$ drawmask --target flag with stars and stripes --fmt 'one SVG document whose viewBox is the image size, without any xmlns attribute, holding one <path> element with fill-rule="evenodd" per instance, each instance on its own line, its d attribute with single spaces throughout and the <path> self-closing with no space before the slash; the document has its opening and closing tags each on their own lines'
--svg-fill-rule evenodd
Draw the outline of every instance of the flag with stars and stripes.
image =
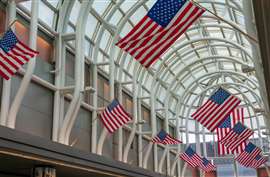
<svg viewBox="0 0 270 177">
<path fill-rule="evenodd" d="M 242 146 L 242 144 L 244 141 L 245 143 L 247 139 L 255 133 L 250 129 L 244 126 L 242 123 L 238 122 L 220 141 L 220 143 L 224 145 L 228 148 L 233 152 L 240 146 Z"/>
<path fill-rule="evenodd" d="M 180 158 L 190 165 L 190 166 L 194 168 L 200 166 L 201 166 L 202 162 L 203 162 L 201 157 L 189 146 L 185 151 L 184 153 L 180 154 Z"/>
<path fill-rule="evenodd" d="M 202 162 L 199 167 L 204 171 L 206 172 L 215 171 L 216 170 L 216 166 L 209 161 L 209 160 L 204 157 L 202 158 Z"/>
<path fill-rule="evenodd" d="M 0 74 L 4 79 L 9 80 L 25 63 L 29 61 L 29 59 L 35 57 L 38 53 L 39 52 L 33 50 L 19 40 L 16 36 L 11 29 L 7 31 L 6 31 L 4 35 L 0 41 Z"/>
<path fill-rule="evenodd" d="M 161 130 L 152 140 L 153 143 L 169 144 L 177 144 L 182 143 L 181 141 L 175 138 L 174 138 L 167 133 L 163 130 Z"/>
<path fill-rule="evenodd" d="M 241 122 L 243 125 L 244 123 L 244 109 L 242 106 L 241 108 L 237 108 L 232 111 L 229 116 L 216 130 L 218 143 L 218 154 L 221 155 L 231 154 L 231 151 L 224 145 L 220 143 L 220 140 L 233 128 L 236 123 Z M 236 147 L 235 153 L 237 153 L 237 154 L 242 152 L 247 144 L 247 142 L 243 142 L 237 149 Z"/>
<path fill-rule="evenodd" d="M 132 30 L 123 38 L 119 41 L 116 45 L 131 55 L 145 67 L 147 68 L 157 60 L 188 28 L 195 21 L 203 14 L 205 10 L 200 8 L 195 5 L 190 1 L 186 0 L 157 0 L 157 1 L 150 10 Z"/>
<path fill-rule="evenodd" d="M 119 103 L 117 99 L 114 99 L 105 109 L 102 113 L 101 116 L 101 120 L 104 125 L 108 131 L 108 132 L 112 133 L 122 126 L 127 123 L 132 119 L 129 114 L 125 111 L 121 104 Z"/>
<path fill-rule="evenodd" d="M 258 154 L 252 162 L 250 166 L 249 164 L 249 167 L 254 168 L 258 168 L 262 165 L 266 163 L 268 160 L 268 158 L 267 157 L 263 157 L 263 156 L 259 154 L 259 156 Z"/>
<path fill-rule="evenodd" d="M 227 91 L 222 88 L 219 88 L 207 101 L 194 112 L 191 116 L 193 118 L 205 127 L 210 131 L 212 132 L 216 130 L 216 128 L 220 126 L 235 108 L 239 105 L 241 101 L 236 97 L 231 94 Z"/>
<path fill-rule="evenodd" d="M 255 159 L 262 151 L 262 150 L 253 144 L 254 143 L 249 142 L 242 153 L 241 153 L 234 159 L 242 165 L 246 167 L 250 167 Z"/>
</svg>

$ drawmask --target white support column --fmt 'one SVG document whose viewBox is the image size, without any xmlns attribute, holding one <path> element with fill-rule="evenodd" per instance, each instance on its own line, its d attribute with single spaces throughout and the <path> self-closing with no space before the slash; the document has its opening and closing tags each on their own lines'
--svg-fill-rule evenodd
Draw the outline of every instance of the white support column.
<svg viewBox="0 0 270 177">
<path fill-rule="evenodd" d="M 97 97 L 98 92 L 94 92 L 93 95 L 93 105 L 95 109 L 93 110 L 92 115 L 92 126 L 91 143 L 91 151 L 92 153 L 96 153 L 97 152 L 96 148 L 97 148 L 97 117 L 97 115 L 98 117 L 96 108 L 98 107 L 98 95 Z M 98 90 L 98 75 L 97 66 L 94 62 L 91 66 L 92 70 L 93 88 L 97 90 Z M 96 54 L 98 54 L 97 52 Z"/>
<path fill-rule="evenodd" d="M 25 74 L 13 102 L 12 103 L 10 108 L 7 122 L 7 126 L 11 128 L 15 128 L 16 122 L 16 117 L 23 99 L 27 90 L 28 87 L 31 81 L 32 75 L 34 71 L 36 62 L 36 57 L 30 59 L 27 65 L 26 73 Z M 40 0 L 35 0 L 37 1 L 32 1 L 31 6 L 31 13 L 30 32 L 29 43 L 29 47 L 36 50 L 37 32 L 38 18 L 39 4 Z"/>
<path fill-rule="evenodd" d="M 233 161 L 234 169 L 234 175 L 235 177 L 239 177 L 238 173 L 238 169 L 237 164 L 235 160 L 233 160 L 234 162 Z"/>
<path fill-rule="evenodd" d="M 3 80 L 2 96 L 1 105 L 0 121 L 0 125 L 5 126 L 7 122 L 7 119 L 9 110 L 10 100 L 11 82 L 12 78 L 9 80 Z M 14 0 L 10 0 L 8 4 L 8 11 L 7 9 L 8 18 L 6 21 L 6 26 L 14 21 L 16 17 L 16 4 Z M 14 26 L 12 26 L 12 29 L 14 29 Z"/>
<path fill-rule="evenodd" d="M 142 124 L 139 124 L 138 126 L 138 130 L 140 133 L 138 136 L 138 155 L 139 167 L 143 167 L 143 151 L 142 153 L 143 147 L 143 142 L 142 144 L 143 139 L 142 137 L 143 135 L 141 134 L 142 130 Z M 142 114 L 141 110 L 142 100 L 140 99 L 138 99 L 138 122 L 142 122 Z M 139 85 L 139 94 L 140 98 L 142 96 L 142 92 L 141 85 Z"/>
<path fill-rule="evenodd" d="M 123 128 L 121 127 L 119 128 L 117 134 L 118 132 L 118 160 L 121 161 L 123 160 Z M 118 84 L 118 99 L 121 105 L 123 101 L 123 96 L 122 92 L 123 92 L 122 88 L 122 84 Z"/>
<path fill-rule="evenodd" d="M 66 51 L 65 50 L 65 41 L 63 41 L 63 33 L 67 27 L 68 22 L 68 18 L 71 12 L 72 7 L 74 3 L 74 1 L 69 2 L 71 3 L 64 3 L 59 9 L 59 17 L 57 25 L 57 31 L 58 35 L 56 35 L 56 39 L 55 66 L 55 87 L 60 88 L 64 87 L 65 83 L 65 55 Z M 54 104 L 53 119 L 52 140 L 54 141 L 58 141 L 59 130 L 63 120 L 64 114 L 64 96 L 60 94 L 60 90 L 56 90 L 54 94 Z"/>
<path fill-rule="evenodd" d="M 155 96 L 156 86 L 154 86 L 152 91 L 151 94 L 150 105 L 151 103 L 151 123 L 152 133 L 152 137 L 156 135 L 156 112 L 155 108 L 156 100 Z M 147 168 L 149 156 L 151 152 L 153 146 L 154 156 L 154 171 L 157 172 L 157 166 L 158 168 L 157 161 L 157 146 L 151 142 L 150 142 L 146 151 L 143 162 L 143 167 L 146 168 Z"/>
<path fill-rule="evenodd" d="M 82 1 L 81 8 L 80 6 L 80 11 L 76 25 L 76 32 L 75 49 L 76 53 L 75 60 L 75 86 L 74 91 L 73 98 L 69 106 L 61 127 L 59 135 L 59 142 L 68 145 L 69 143 L 69 137 L 77 116 L 77 114 L 80 108 L 81 102 L 83 98 L 82 92 L 84 91 L 84 68 L 85 64 L 84 47 L 84 41 L 85 35 L 86 25 L 85 21 L 87 21 L 88 16 L 91 5 L 93 1 Z"/>
</svg>

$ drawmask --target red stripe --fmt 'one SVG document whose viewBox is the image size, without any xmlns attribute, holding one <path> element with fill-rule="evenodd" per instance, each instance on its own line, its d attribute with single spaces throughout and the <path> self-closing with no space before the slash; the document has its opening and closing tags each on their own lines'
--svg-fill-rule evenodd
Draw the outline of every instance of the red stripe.
<svg viewBox="0 0 270 177">
<path fill-rule="evenodd" d="M 114 125 L 114 130 L 115 130 L 120 126 L 117 124 L 117 120 L 116 122 L 114 115 L 107 109 L 106 108 L 106 112 L 105 112 L 109 122 Z"/>
<path fill-rule="evenodd" d="M 35 55 L 30 53 L 23 50 L 17 46 L 14 47 L 14 48 L 24 54 L 29 56 L 30 57 L 34 57 Z"/>
<path fill-rule="evenodd" d="M 9 53 L 6 53 L 7 56 L 12 58 L 16 61 L 21 65 L 24 65 L 24 63 L 14 55 Z"/>
<path fill-rule="evenodd" d="M 237 105 L 232 108 L 230 108 L 233 103 L 233 99 L 236 98 L 232 96 L 228 98 L 216 109 L 217 110 L 212 111 L 210 115 L 208 113 L 209 117 L 205 118 L 201 123 L 211 131 L 213 131 L 215 129 L 224 122 L 224 121 L 230 113 L 231 112 L 230 110 L 234 109 Z M 228 109 L 228 105 L 229 103 L 229 107 Z M 226 114 L 223 112 L 227 112 Z M 220 115 L 219 117 L 216 115 Z M 213 122 L 211 123 L 210 123 L 211 121 Z M 213 121 L 211 120 L 215 120 Z"/>
<path fill-rule="evenodd" d="M 34 50 L 30 48 L 26 45 L 20 41 L 17 42 L 24 47 L 26 49 L 34 53 L 38 54 L 39 52 Z"/>
<path fill-rule="evenodd" d="M 152 44 L 149 43 L 153 37 L 157 36 L 161 33 L 162 33 L 164 29 L 160 26 L 157 24 L 155 24 L 155 26 L 150 32 L 149 30 L 149 35 L 135 41 L 136 43 L 136 45 L 135 45 L 127 51 L 132 55 L 133 57 L 135 53 L 139 50 Z"/>
<path fill-rule="evenodd" d="M 104 118 L 104 122 L 105 120 L 107 124 L 110 128 L 111 129 L 113 129 L 110 131 L 114 132 L 115 131 L 117 126 L 115 124 L 112 120 L 111 122 L 111 118 L 108 113 L 110 111 L 106 110 L 108 109 L 107 107 L 103 113 Z"/>
<path fill-rule="evenodd" d="M 196 115 L 195 120 L 196 120 L 201 123 L 201 121 L 202 121 L 206 118 L 215 110 L 220 106 L 218 105 L 213 102 L 212 101 L 211 105 L 210 105 L 205 109 L 198 115 Z"/>
<path fill-rule="evenodd" d="M 207 109 L 207 107 L 213 103 L 209 98 L 205 103 L 196 110 L 191 116 L 192 117 L 196 117 L 196 116 L 201 114 L 201 111 L 205 111 L 203 110 Z"/>
<path fill-rule="evenodd" d="M 147 23 L 144 28 L 142 28 L 140 32 L 136 35 L 135 34 L 135 38 L 134 38 L 132 42 L 132 40 L 127 42 L 123 48 L 132 55 L 133 54 L 129 51 L 133 51 L 132 50 L 138 43 L 139 42 L 141 41 L 146 37 L 152 34 L 153 31 L 159 27 L 159 25 L 153 21 L 153 20 L 149 18 L 150 19 Z M 127 49 L 127 45 L 129 45 L 128 47 Z M 144 33 L 146 34 L 143 34 Z M 143 36 L 140 36 L 141 35 Z"/>
<path fill-rule="evenodd" d="M 125 37 L 118 41 L 120 42 L 116 43 L 117 46 L 122 45 L 120 44 L 132 35 L 134 34 L 132 33 L 136 33 L 136 32 L 141 25 L 145 22 L 148 17 L 149 16 L 144 16 L 142 20 L 136 25 L 135 26 Z"/>
<path fill-rule="evenodd" d="M 209 129 L 212 125 L 212 124 L 217 122 L 218 120 L 223 122 L 220 123 L 220 124 L 225 121 L 223 120 L 229 115 L 223 115 L 223 117 L 217 117 L 217 114 L 220 114 L 221 110 L 223 114 L 225 108 L 225 111 L 227 110 L 226 107 L 227 108 L 229 103 L 233 104 L 232 103 L 232 101 L 234 97 L 232 96 L 231 96 L 225 100 L 222 104 L 217 107 L 217 109 L 211 111 L 211 113 L 209 110 L 209 113 L 205 115 L 205 119 L 200 122 L 207 127 Z M 210 124 L 210 123 L 212 120 L 216 120 L 214 121 Z"/>
<path fill-rule="evenodd" d="M 15 73 L 10 69 L 9 68 L 9 67 L 4 64 L 4 63 L 0 61 L 0 65 L 3 66 L 3 67 L 9 74 L 14 75 Z"/>
<path fill-rule="evenodd" d="M 4 56 L 3 56 L 1 52 L 0 53 L 0 57 L 2 58 L 8 63 L 15 69 L 17 70 L 20 68 L 14 64 L 14 63 Z"/>
<path fill-rule="evenodd" d="M 223 109 L 220 113 L 220 111 L 217 113 L 221 115 L 220 116 L 214 119 L 216 119 L 216 121 L 215 121 L 210 124 L 208 124 L 210 128 L 210 131 L 212 131 L 222 124 L 229 115 L 231 111 L 232 110 L 240 104 L 240 100 L 236 99 L 238 98 L 233 97 L 234 99 L 234 101 L 229 104 L 229 109 L 226 104 L 225 106 L 224 104 Z M 210 119 L 208 119 L 209 121 L 207 122 L 210 122 Z"/>
<path fill-rule="evenodd" d="M 0 68 L 0 74 L 4 79 L 9 80 L 11 78 L 5 74 L 2 70 L 2 68 Z"/>
<path fill-rule="evenodd" d="M 20 57 L 26 61 L 28 62 L 30 60 L 28 58 L 21 54 L 12 49 L 11 52 L 16 55 Z"/>
<path fill-rule="evenodd" d="M 161 48 L 163 48 L 163 49 L 153 57 L 153 59 L 145 66 L 146 68 L 152 65 L 152 63 L 159 59 L 160 56 L 165 52 L 166 52 L 171 45 L 185 32 L 186 32 L 186 31 L 192 24 L 193 23 L 202 15 L 204 11 L 200 12 L 202 13 L 197 14 L 195 18 L 189 23 L 188 24 L 179 34 L 175 35 L 174 33 L 178 32 L 177 31 L 173 31 L 175 32 L 169 37 L 169 39 L 174 36 L 175 36 L 168 44 Z M 192 13 L 190 17 L 187 18 L 192 18 L 195 14 L 196 13 L 198 12 L 199 8 L 195 8 L 195 9 Z M 153 54 L 149 55 L 148 56 L 148 57 L 145 57 L 145 62 L 147 59 L 147 58 L 151 56 Z M 183 23 L 188 23 L 186 22 L 190 19 L 188 19 Z M 157 47 L 157 48 L 153 50 L 154 51 L 158 48 L 160 47 Z M 163 44 L 161 42 L 159 46 Z M 153 53 L 155 52 L 151 52 Z"/>
<path fill-rule="evenodd" d="M 135 57 L 136 59 L 140 59 L 143 54 L 151 47 L 155 44 L 156 44 L 161 41 L 164 36 L 169 32 L 170 32 L 171 28 L 173 28 L 174 24 L 172 27 L 161 32 L 159 36 L 157 36 L 157 38 L 147 47 L 146 47 L 138 53 Z M 179 15 L 178 20 L 183 18 L 186 14 L 192 7 L 192 4 L 189 4 L 183 12 Z M 141 61 L 142 65 L 145 61 L 145 59 Z"/>
<path fill-rule="evenodd" d="M 108 125 L 109 123 L 107 120 L 106 115 L 105 117 L 104 113 L 101 114 L 101 119 L 103 124 L 111 134 L 112 133 L 114 132 L 110 129 L 112 129 L 114 129 L 110 127 L 112 126 Z"/>
</svg>

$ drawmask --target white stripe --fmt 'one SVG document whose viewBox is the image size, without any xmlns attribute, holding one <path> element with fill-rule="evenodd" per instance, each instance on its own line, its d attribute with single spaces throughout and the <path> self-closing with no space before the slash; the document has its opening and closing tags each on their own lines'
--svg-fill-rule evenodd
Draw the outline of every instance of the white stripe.
<svg viewBox="0 0 270 177">
<path fill-rule="evenodd" d="M 0 65 L 0 70 L 10 78 L 12 75 L 7 71 L 6 70 L 6 69 L 1 66 L 3 65 Z"/>
<path fill-rule="evenodd" d="M 13 50 L 9 51 L 9 54 L 12 56 L 7 56 L 11 58 L 15 57 L 19 60 L 20 60 L 24 65 L 27 61 L 23 59 L 23 58 L 18 56 L 11 51 Z"/>
<path fill-rule="evenodd" d="M 129 42 L 129 40 L 139 33 L 146 25 L 151 19 L 149 18 L 150 17 L 146 18 L 145 22 L 135 31 L 137 32 L 135 32 L 120 43 L 117 45 L 121 46 L 124 42 L 125 43 Z"/>
<path fill-rule="evenodd" d="M 14 73 L 15 73 L 18 71 L 6 61 L 1 57 L 0 56 L 0 61 L 6 66 Z"/>
<path fill-rule="evenodd" d="M 219 107 L 220 106 L 211 101 L 211 103 L 211 104 L 207 106 L 209 107 L 204 108 L 200 114 L 195 116 L 196 120 L 200 121 L 198 122 L 202 122 L 206 119 L 204 118 L 207 118 L 209 114 L 212 114 L 210 113 Z"/>
<path fill-rule="evenodd" d="M 232 108 L 236 106 L 238 104 L 239 104 L 237 100 L 238 100 L 237 98 L 235 99 L 235 97 L 231 96 L 228 98 L 227 98 L 225 102 L 223 102 L 221 106 L 218 106 L 220 107 L 209 116 L 208 120 L 212 120 L 210 122 L 206 122 L 208 126 L 205 127 L 209 127 L 210 130 L 212 130 L 216 127 L 218 123 L 220 123 L 220 121 L 219 121 L 221 116 L 220 116 L 221 114 L 226 115 L 231 111 L 232 111 Z M 211 125 L 213 122 L 214 124 L 211 127 Z M 232 103 L 233 103 L 231 107 L 230 104 Z M 233 97 L 231 100 L 230 97 Z M 224 112 L 222 111 L 227 110 Z M 221 117 L 224 118 L 224 117 L 225 116 Z M 228 101 L 229 99 L 229 103 Z"/>
<path fill-rule="evenodd" d="M 160 39 L 160 42 L 156 43 L 153 45 L 153 44 L 160 35 L 157 36 L 157 35 L 152 38 L 148 43 L 149 46 L 152 45 L 148 50 L 144 52 L 144 54 L 137 60 L 139 61 L 143 60 L 148 53 L 153 50 L 156 46 L 157 45 L 161 43 L 162 42 L 164 42 L 164 40 L 167 40 L 168 36 L 171 35 L 172 32 L 181 25 L 182 25 L 181 23 L 187 19 L 196 7 L 194 5 L 185 15 L 178 24 L 172 27 L 172 26 L 169 28 L 164 29 L 167 30 L 168 30 L 166 34 Z M 142 50 L 143 49 L 139 49 L 134 55 L 136 57 Z M 179 12 L 178 16 L 173 17 L 177 19 L 181 14 L 182 13 L 180 13 Z"/>
<path fill-rule="evenodd" d="M 110 112 L 107 108 L 107 115 L 110 119 L 109 118 L 110 122 L 114 122 L 116 125 L 116 129 L 118 129 L 121 125 L 122 124 L 118 123 L 117 119 L 116 121 L 117 117 L 111 110 Z"/>
<path fill-rule="evenodd" d="M 168 32 L 165 37 L 167 38 L 162 38 L 161 41 L 155 44 L 156 46 L 160 44 L 163 44 L 157 49 L 159 50 L 155 50 L 155 53 L 150 56 L 152 57 L 146 59 L 148 60 L 144 63 L 145 67 L 159 52 L 165 48 L 167 44 L 168 44 L 174 40 L 174 38 L 178 35 L 183 32 L 183 31 L 187 26 L 191 25 L 190 23 L 195 19 L 196 19 L 198 14 L 202 12 L 201 11 L 200 8 L 191 18 L 190 15 L 193 15 L 186 13 L 189 15 L 188 18 L 190 18 L 179 30 L 176 34 L 173 34 L 173 36 L 169 38 L 168 37 L 174 32 L 170 30 L 170 31 L 169 35 Z M 141 58 L 146 58 L 144 57 L 152 51 L 155 46 L 153 45 L 152 49 L 148 50 L 148 52 L 145 52 L 144 55 L 141 56 Z M 191 8 L 190 13 L 193 13 L 193 10 L 195 10 L 196 6 L 195 6 Z M 180 26 L 181 21 L 178 26 Z"/>
<path fill-rule="evenodd" d="M 31 51 L 31 50 L 26 49 L 25 47 L 18 43 L 17 42 L 16 46 L 25 52 L 33 55 L 36 55 L 36 53 Z M 26 55 L 26 54 L 25 53 L 25 55 Z"/>
<path fill-rule="evenodd" d="M 153 38 L 149 41 L 148 41 L 146 46 L 144 46 L 144 48 L 139 48 L 141 49 L 135 48 L 139 46 L 140 45 L 135 45 L 137 46 L 133 47 L 132 53 L 135 50 L 137 50 L 136 54 L 135 52 L 133 56 L 135 57 L 135 56 L 139 54 L 137 53 L 144 49 L 146 47 L 152 45 L 153 41 L 157 40 L 155 39 L 164 31 L 162 31 L 158 33 L 153 36 Z M 171 27 L 172 26 L 179 15 L 180 14 L 184 11 L 182 10 L 186 8 L 186 5 L 187 7 L 189 3 L 185 3 L 175 16 L 168 25 L 164 30 L 170 29 Z M 147 39 L 143 40 L 141 40 L 140 44 L 146 40 L 149 40 Z M 160 28 L 158 30 L 161 28 L 162 28 L 160 25 Z M 138 61 L 140 61 L 139 59 Z"/>
<path fill-rule="evenodd" d="M 104 126 L 109 129 L 110 132 L 113 132 L 114 130 L 114 129 L 110 124 L 109 126 L 109 122 L 107 120 L 107 116 L 105 114 L 105 109 L 104 111 L 101 115 L 101 117 L 103 121 L 102 123 L 106 124 L 108 126 Z"/>
<path fill-rule="evenodd" d="M 24 63 L 28 62 L 22 57 L 17 55 L 18 54 L 13 53 L 12 49 L 11 51 L 10 49 L 10 54 L 14 56 Z M 29 58 L 25 56 L 28 60 Z"/>
<path fill-rule="evenodd" d="M 141 46 L 141 47 L 140 48 L 144 49 L 144 48 L 148 46 L 148 42 L 144 47 L 143 45 L 142 47 L 141 44 L 150 38 L 149 37 L 149 36 L 154 35 L 160 34 L 162 31 L 161 32 L 157 32 L 163 27 L 159 26 L 154 30 L 153 30 L 151 34 L 148 36 L 147 35 L 143 41 L 143 39 L 139 40 L 137 44 L 128 50 L 130 53 L 131 53 L 137 50 L 139 47 L 139 46 Z M 134 54 L 135 57 L 136 51 Z"/>
<path fill-rule="evenodd" d="M 146 27 L 148 28 L 146 29 L 139 35 L 135 41 L 132 41 L 131 39 L 131 41 L 126 44 L 128 45 L 125 45 L 124 49 L 128 49 L 131 45 L 132 44 L 137 40 L 141 41 L 134 46 L 136 46 L 140 45 L 143 40 L 141 39 L 142 40 L 138 40 L 143 37 L 144 37 L 145 34 L 149 32 L 156 23 L 154 22 L 152 22 L 150 26 Z M 134 48 L 133 46 L 132 48 L 131 48 L 128 50 L 126 51 L 130 52 L 130 50 Z M 153 31 L 155 31 L 154 29 Z M 145 37 L 147 37 L 146 35 Z"/>
<path fill-rule="evenodd" d="M 112 123 L 112 118 L 111 117 L 109 112 L 108 114 L 109 110 L 108 112 L 107 107 L 105 111 L 104 110 L 104 115 L 106 118 L 106 122 L 108 122 L 107 126 L 108 124 L 109 128 L 110 126 L 113 131 L 114 131 L 118 128 L 115 126 L 118 126 L 113 123 L 114 121 Z"/>
<path fill-rule="evenodd" d="M 200 115 L 201 114 L 203 114 L 201 112 L 205 110 L 206 108 L 207 110 L 209 106 L 210 107 L 213 103 L 209 98 L 205 103 L 196 110 L 192 115 L 192 117 L 196 117 Z"/>
<path fill-rule="evenodd" d="M 231 101 L 228 103 L 227 104 L 224 108 L 223 106 L 223 109 L 218 112 L 219 113 L 215 115 L 215 120 L 219 119 L 220 116 L 221 118 L 221 114 L 226 115 L 230 112 L 231 112 L 234 107 L 240 104 L 240 101 L 235 97 L 233 97 L 232 101 Z M 217 126 L 218 123 L 220 123 L 220 121 L 216 121 L 211 127 L 212 127 L 212 129 Z M 215 121 L 213 119 L 210 124 Z M 226 110 L 224 113 L 223 110 Z M 229 104 L 233 103 L 232 104 L 232 105 Z M 224 116 L 223 117 L 224 119 Z"/>
<path fill-rule="evenodd" d="M 19 68 L 23 67 L 15 60 L 11 57 L 9 57 L 5 52 L 4 54 L 2 50 L 0 50 L 0 52 L 3 56 L 7 58 L 7 60 L 8 60 L 18 67 Z M 1 55 L 0 58 L 2 58 Z M 4 59 L 3 58 L 3 60 L 4 60 Z"/>
</svg>

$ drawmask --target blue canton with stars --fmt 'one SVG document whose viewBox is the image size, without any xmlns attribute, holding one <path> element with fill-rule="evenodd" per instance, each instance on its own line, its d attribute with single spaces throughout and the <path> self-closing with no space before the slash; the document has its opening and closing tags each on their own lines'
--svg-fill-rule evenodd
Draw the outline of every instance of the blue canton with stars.
<svg viewBox="0 0 270 177">
<path fill-rule="evenodd" d="M 162 130 L 157 134 L 159 135 L 157 135 L 159 139 L 163 141 L 166 137 L 167 135 L 167 133 L 163 130 Z"/>
<path fill-rule="evenodd" d="M 247 146 L 246 145 L 245 150 L 247 153 L 251 153 L 256 147 L 254 144 L 249 142 Z"/>
<path fill-rule="evenodd" d="M 244 125 L 239 122 L 236 124 L 235 125 L 233 128 L 233 131 L 238 134 L 241 134 L 246 128 Z"/>
<path fill-rule="evenodd" d="M 188 147 L 185 152 L 189 157 L 191 157 L 195 154 L 194 150 L 190 147 Z"/>
<path fill-rule="evenodd" d="M 229 115 L 225 120 L 219 127 L 220 128 L 231 128 L 231 118 Z"/>
<path fill-rule="evenodd" d="M 17 37 L 16 36 L 12 31 L 13 30 L 8 30 L 4 35 L 0 41 L 0 47 L 6 52 L 7 52 L 13 48 L 16 44 L 18 41 Z"/>
<path fill-rule="evenodd" d="M 108 105 L 108 108 L 110 112 L 114 110 L 113 109 L 119 105 L 119 104 L 118 100 L 114 99 L 111 104 Z"/>
<path fill-rule="evenodd" d="M 174 17 L 177 13 L 182 7 L 186 2 L 186 0 L 158 0 L 150 10 L 147 15 L 149 17 L 157 23 L 163 27 L 166 27 Z"/>
<path fill-rule="evenodd" d="M 210 163 L 209 160 L 204 157 L 202 159 L 204 167 L 205 166 L 206 166 Z"/>
<path fill-rule="evenodd" d="M 210 98 L 211 101 L 216 102 L 214 103 L 221 105 L 229 96 L 230 98 L 230 93 L 229 93 L 225 90 L 221 88 L 219 88 L 218 91 L 215 92 Z"/>
<path fill-rule="evenodd" d="M 255 158 L 257 161 L 261 159 L 263 157 L 261 155 L 257 155 Z"/>
</svg>

